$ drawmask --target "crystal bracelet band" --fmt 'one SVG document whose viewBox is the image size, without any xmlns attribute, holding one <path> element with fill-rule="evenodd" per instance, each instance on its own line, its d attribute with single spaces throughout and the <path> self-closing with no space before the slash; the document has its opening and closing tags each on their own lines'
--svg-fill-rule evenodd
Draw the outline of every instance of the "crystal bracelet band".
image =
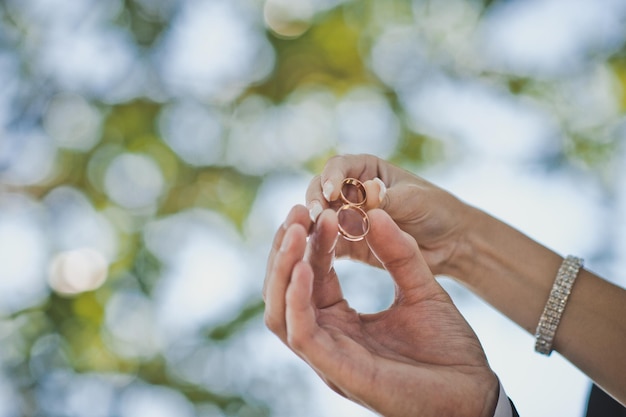
<svg viewBox="0 0 626 417">
<path fill-rule="evenodd" d="M 550 355 L 552 351 L 552 346 L 558 325 L 560 321 L 573 285 L 583 264 L 583 259 L 569 255 L 564 260 L 559 269 L 547 302 L 539 321 L 536 331 L 536 339 L 535 350 L 541 354 Z"/>
</svg>

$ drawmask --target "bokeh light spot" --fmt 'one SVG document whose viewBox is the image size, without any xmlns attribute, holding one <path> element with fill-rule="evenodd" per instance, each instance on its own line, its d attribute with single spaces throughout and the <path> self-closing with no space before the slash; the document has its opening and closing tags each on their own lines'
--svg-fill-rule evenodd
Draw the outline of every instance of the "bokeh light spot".
<svg viewBox="0 0 626 417">
<path fill-rule="evenodd" d="M 20 195 L 0 194 L 0 312 L 12 312 L 32 305 L 38 302 L 48 294 L 44 276 L 40 271 L 45 270 L 48 249 L 45 237 L 41 211 L 39 205 Z"/>
<path fill-rule="evenodd" d="M 44 127 L 47 132 L 55 141 L 59 147 L 82 151 L 89 151 L 100 139 L 100 129 L 102 121 L 102 117 L 99 111 L 88 103 L 83 97 L 76 95 L 66 94 L 62 94 L 53 98 L 49 104 L 43 120 Z"/>
<path fill-rule="evenodd" d="M 159 167 L 154 160 L 145 155 L 125 153 L 117 156 L 111 162 L 106 171 L 104 181 L 106 192 L 115 202 L 129 209 L 141 209 L 148 208 L 154 205 L 164 190 L 164 182 L 163 175 Z"/>
<path fill-rule="evenodd" d="M 310 27 L 314 12 L 313 6 L 311 0 L 266 0 L 264 7 L 264 17 L 267 25 L 277 36 L 288 38 L 294 38 L 300 36 Z"/>
<path fill-rule="evenodd" d="M 349 92 L 338 105 L 337 112 L 337 118 L 339 141 L 338 151 L 342 153 L 369 153 L 377 155 L 383 158 L 390 156 L 396 148 L 398 142 L 400 130 L 399 123 L 388 102 L 382 94 L 376 90 L 362 87 Z"/>
<path fill-rule="evenodd" d="M 99 288 L 106 280 L 108 273 L 108 264 L 106 258 L 99 252 L 90 248 L 82 248 L 59 253 L 52 259 L 49 274 L 49 284 L 56 292 L 65 295 L 73 295 Z"/>
<path fill-rule="evenodd" d="M 162 346 L 162 342 L 155 325 L 154 308 L 149 299 L 139 293 L 130 291 L 119 291 L 107 302 L 105 317 L 107 329 L 111 336 L 107 341 L 113 350 L 122 356 L 128 358 L 151 358 L 159 352 Z"/>
<path fill-rule="evenodd" d="M 240 94 L 247 85 L 268 75 L 274 65 L 274 52 L 267 39 L 258 32 L 261 28 L 256 28 L 247 21 L 247 16 L 239 10 L 234 3 L 222 0 L 208 2 L 198 1 L 185 2 L 163 41 L 161 53 L 163 79 L 175 93 L 213 99 L 218 101 L 231 100 Z"/>
<path fill-rule="evenodd" d="M 0 150 L 4 155 L 0 154 L 0 162 L 3 162 L 0 168 L 0 180 L 7 183 L 20 186 L 31 185 L 43 182 L 51 176 L 54 170 L 57 151 L 52 139 L 41 132 L 35 130 L 30 132 L 4 136 L 0 131 L 0 142 L 5 142 L 0 146 Z"/>
<path fill-rule="evenodd" d="M 129 387 L 120 398 L 119 417 L 137 417 L 141 416 L 160 417 L 191 417 L 196 415 L 192 404 L 179 392 L 169 388 L 142 384 Z"/>
<path fill-rule="evenodd" d="M 169 106 L 164 109 L 159 119 L 159 124 L 165 140 L 175 153 L 186 162 L 192 165 L 201 166 L 212 165 L 224 160 L 224 144 L 222 123 L 219 113 L 210 110 L 194 102 L 181 102 Z"/>
</svg>

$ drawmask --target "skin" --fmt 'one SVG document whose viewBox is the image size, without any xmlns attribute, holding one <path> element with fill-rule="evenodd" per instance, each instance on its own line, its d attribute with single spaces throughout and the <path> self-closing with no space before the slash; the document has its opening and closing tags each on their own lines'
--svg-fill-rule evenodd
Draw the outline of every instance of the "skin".
<svg viewBox="0 0 626 417">
<path fill-rule="evenodd" d="M 366 183 L 368 199 L 366 207 L 383 209 L 419 246 L 427 264 L 434 274 L 441 274 L 455 278 L 529 332 L 534 333 L 559 267 L 563 260 L 560 255 L 529 238 L 519 231 L 485 213 L 461 201 L 449 193 L 410 173 L 370 155 L 348 155 L 330 158 L 320 176 L 313 179 L 307 191 L 307 205 L 310 210 L 318 204 L 324 208 L 338 196 L 342 178 L 353 177 Z M 560 322 L 552 348 L 559 352 L 617 400 L 626 405 L 626 290 L 612 284 L 586 269 L 581 269 Z M 366 244 L 351 245 L 341 241 L 337 244 L 336 255 L 362 261 L 377 266 L 381 264 Z M 379 198 L 374 178 L 380 178 L 387 188 L 383 198 Z"/>
<path fill-rule="evenodd" d="M 279 338 L 314 369 L 332 389 L 344 396 L 382 415 L 390 417 L 429 416 L 492 416 L 498 399 L 498 381 L 488 364 L 483 350 L 475 334 L 433 276 L 412 237 L 401 230 L 385 211 L 378 209 L 369 210 L 371 229 L 364 242 L 379 266 L 387 270 L 396 283 L 395 300 L 387 310 L 374 314 L 360 314 L 349 306 L 342 293 L 333 265 L 335 250 L 341 241 L 337 236 L 337 214 L 332 210 L 324 210 L 313 227 L 305 206 L 295 206 L 276 235 L 269 258 L 264 290 L 266 324 Z"/>
</svg>

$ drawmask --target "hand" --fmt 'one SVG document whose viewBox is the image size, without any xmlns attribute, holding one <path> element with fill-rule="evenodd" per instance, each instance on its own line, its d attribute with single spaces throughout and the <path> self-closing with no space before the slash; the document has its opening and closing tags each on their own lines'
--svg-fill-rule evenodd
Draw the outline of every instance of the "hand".
<svg viewBox="0 0 626 417">
<path fill-rule="evenodd" d="M 347 155 L 330 158 L 320 176 L 315 177 L 308 188 L 306 198 L 308 207 L 313 217 L 339 198 L 341 184 L 344 178 L 353 177 L 363 182 L 367 191 L 366 210 L 377 207 L 385 210 L 401 228 L 416 240 L 429 267 L 436 274 L 446 273 L 453 276 L 453 257 L 459 246 L 463 245 L 467 230 L 472 221 L 471 214 L 473 209 L 449 193 L 422 179 L 385 161 L 370 155 Z M 380 264 L 365 242 L 354 243 L 340 240 L 336 249 L 338 257 L 348 257 L 379 266 Z M 381 187 L 376 178 L 380 179 L 386 187 Z"/>
<path fill-rule="evenodd" d="M 265 319 L 268 327 L 313 368 L 334 390 L 352 400 L 385 416 L 492 416 L 498 396 L 498 381 L 489 367 L 480 343 L 447 294 L 435 280 L 423 259 L 414 239 L 402 232 L 383 210 L 369 211 L 371 226 L 366 243 L 396 282 L 395 300 L 389 309 L 375 314 L 360 314 L 351 308 L 343 297 L 332 263 L 337 239 L 337 215 L 331 210 L 325 210 L 319 217 L 308 242 L 306 238 L 311 222 L 304 206 L 296 206 L 289 215 L 284 227 L 278 231 L 269 260 L 264 290 L 266 305 Z"/>
</svg>

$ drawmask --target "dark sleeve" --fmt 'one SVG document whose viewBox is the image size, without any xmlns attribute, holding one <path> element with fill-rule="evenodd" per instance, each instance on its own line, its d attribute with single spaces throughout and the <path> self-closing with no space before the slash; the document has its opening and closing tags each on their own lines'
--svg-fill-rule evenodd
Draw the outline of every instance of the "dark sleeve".
<svg viewBox="0 0 626 417">
<path fill-rule="evenodd" d="M 626 417 L 626 408 L 606 393 L 596 385 L 594 384 L 591 389 L 587 404 L 586 417 Z"/>
<path fill-rule="evenodd" d="M 511 406 L 512 412 L 512 416 L 515 417 L 519 417 L 519 415 L 515 407 L 513 402 L 512 402 L 510 398 L 509 397 L 509 401 Z"/>
</svg>

